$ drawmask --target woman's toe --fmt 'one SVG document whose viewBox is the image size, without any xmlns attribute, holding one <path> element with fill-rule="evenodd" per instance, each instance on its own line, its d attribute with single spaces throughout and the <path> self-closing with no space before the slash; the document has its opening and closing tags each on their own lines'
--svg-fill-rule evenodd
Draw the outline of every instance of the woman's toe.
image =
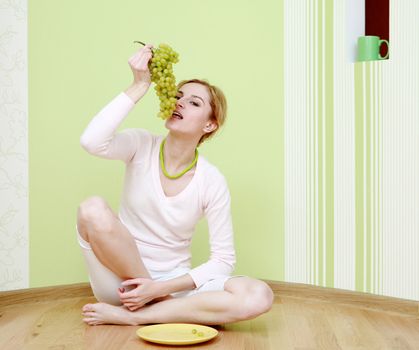
<svg viewBox="0 0 419 350">
<path fill-rule="evenodd" d="M 87 304 L 83 306 L 82 311 L 85 312 L 89 312 L 94 311 L 93 305 L 91 304 Z"/>
</svg>

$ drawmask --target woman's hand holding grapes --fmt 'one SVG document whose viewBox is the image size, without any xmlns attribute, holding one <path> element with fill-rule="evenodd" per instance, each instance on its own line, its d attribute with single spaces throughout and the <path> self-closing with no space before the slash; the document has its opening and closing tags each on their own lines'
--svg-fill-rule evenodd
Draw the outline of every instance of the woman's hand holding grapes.
<svg viewBox="0 0 419 350">
<path fill-rule="evenodd" d="M 151 84 L 151 74 L 148 67 L 148 63 L 152 57 L 152 45 L 147 44 L 129 58 L 128 63 L 132 71 L 133 75 L 133 83 L 125 90 L 125 94 L 135 103 L 143 97 L 149 88 Z"/>
<path fill-rule="evenodd" d="M 133 84 L 143 85 L 147 85 L 147 89 L 151 83 L 151 75 L 148 67 L 148 63 L 152 56 L 152 52 L 151 50 L 153 46 L 151 44 L 147 44 L 134 54 L 128 61 L 130 67 L 132 71 L 134 80 Z"/>
</svg>

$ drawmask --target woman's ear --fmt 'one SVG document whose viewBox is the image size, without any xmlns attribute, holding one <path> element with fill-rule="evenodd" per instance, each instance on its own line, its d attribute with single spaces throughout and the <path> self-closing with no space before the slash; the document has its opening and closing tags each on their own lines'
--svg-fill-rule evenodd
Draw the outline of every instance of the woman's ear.
<svg viewBox="0 0 419 350">
<path fill-rule="evenodd" d="M 205 127 L 204 130 L 205 132 L 209 133 L 217 129 L 217 124 L 213 122 L 208 122 Z"/>
</svg>

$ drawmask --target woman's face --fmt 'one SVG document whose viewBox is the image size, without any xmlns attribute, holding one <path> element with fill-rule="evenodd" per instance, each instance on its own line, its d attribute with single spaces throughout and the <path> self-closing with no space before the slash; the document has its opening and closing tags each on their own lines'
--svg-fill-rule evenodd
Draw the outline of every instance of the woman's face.
<svg viewBox="0 0 419 350">
<path fill-rule="evenodd" d="M 213 121 L 210 121 L 210 116 L 212 112 L 210 104 L 211 97 L 206 86 L 198 83 L 188 83 L 179 88 L 176 98 L 177 98 L 177 103 L 176 108 L 172 116 L 166 120 L 165 127 L 171 131 L 189 136 L 193 136 L 199 139 L 204 134 L 213 130 L 216 125 Z"/>
</svg>

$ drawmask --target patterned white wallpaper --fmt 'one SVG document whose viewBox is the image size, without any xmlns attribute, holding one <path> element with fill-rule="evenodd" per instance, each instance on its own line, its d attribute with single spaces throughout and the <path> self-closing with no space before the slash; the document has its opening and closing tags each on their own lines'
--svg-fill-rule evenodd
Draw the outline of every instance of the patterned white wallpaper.
<svg viewBox="0 0 419 350">
<path fill-rule="evenodd" d="M 0 290 L 11 290 L 29 287 L 28 201 L 28 76 L 27 39 L 27 0 L 0 0 Z"/>
</svg>

